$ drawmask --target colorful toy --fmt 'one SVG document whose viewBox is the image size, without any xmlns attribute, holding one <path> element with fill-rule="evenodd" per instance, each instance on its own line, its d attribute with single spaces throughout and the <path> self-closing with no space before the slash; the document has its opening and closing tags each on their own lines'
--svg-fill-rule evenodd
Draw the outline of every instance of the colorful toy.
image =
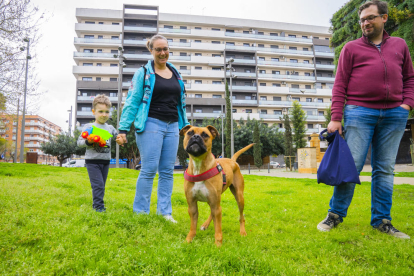
<svg viewBox="0 0 414 276">
<path fill-rule="evenodd" d="M 86 139 L 90 142 L 94 143 L 99 146 L 101 147 L 105 147 L 106 145 L 106 140 L 111 139 L 109 138 L 113 137 L 108 131 L 95 126 L 91 126 L 86 129 L 81 133 L 82 138 Z"/>
</svg>

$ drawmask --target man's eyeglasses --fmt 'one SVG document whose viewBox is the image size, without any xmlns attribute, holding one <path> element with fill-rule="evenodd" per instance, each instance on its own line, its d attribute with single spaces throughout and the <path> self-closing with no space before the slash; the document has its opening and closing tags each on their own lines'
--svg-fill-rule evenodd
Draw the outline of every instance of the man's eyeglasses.
<svg viewBox="0 0 414 276">
<path fill-rule="evenodd" d="M 162 51 L 167 52 L 169 51 L 169 48 L 167 47 L 163 48 L 154 48 L 154 49 L 157 53 L 161 53 Z"/>
<path fill-rule="evenodd" d="M 360 20 L 358 21 L 361 26 L 365 21 L 369 21 L 367 22 L 371 23 L 376 19 L 374 18 L 381 17 L 385 14 L 381 14 L 379 15 L 372 15 L 365 18 L 360 18 Z"/>
</svg>

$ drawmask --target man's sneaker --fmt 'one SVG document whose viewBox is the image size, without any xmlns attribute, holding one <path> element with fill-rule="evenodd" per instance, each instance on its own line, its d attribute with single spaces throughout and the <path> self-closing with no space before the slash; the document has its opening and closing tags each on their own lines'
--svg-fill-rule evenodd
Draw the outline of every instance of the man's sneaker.
<svg viewBox="0 0 414 276">
<path fill-rule="evenodd" d="M 375 229 L 377 229 L 382 232 L 386 233 L 392 236 L 403 239 L 410 239 L 410 236 L 402 232 L 401 232 L 392 225 L 390 220 L 384 219 L 382 219 L 382 223 Z"/>
<path fill-rule="evenodd" d="M 95 209 L 96 212 L 106 212 L 106 208 L 104 207 L 100 208 Z"/>
<path fill-rule="evenodd" d="M 177 223 L 177 221 L 173 219 L 174 218 L 170 215 L 164 215 L 163 217 L 168 221 L 172 222 L 173 223 Z"/>
<path fill-rule="evenodd" d="M 326 218 L 321 222 L 317 225 L 317 229 L 324 232 L 328 232 L 329 231 L 336 226 L 341 223 L 339 216 L 339 215 L 336 214 L 331 212 L 328 212 L 328 214 Z"/>
</svg>

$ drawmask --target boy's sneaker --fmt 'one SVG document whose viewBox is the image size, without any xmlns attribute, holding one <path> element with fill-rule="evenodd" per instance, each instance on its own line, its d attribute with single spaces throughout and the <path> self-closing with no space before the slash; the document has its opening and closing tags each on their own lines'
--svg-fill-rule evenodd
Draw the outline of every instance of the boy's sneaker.
<svg viewBox="0 0 414 276">
<path fill-rule="evenodd" d="M 177 221 L 173 219 L 174 218 L 170 215 L 164 215 L 163 217 L 168 221 L 172 222 L 173 223 L 177 223 Z"/>
<path fill-rule="evenodd" d="M 102 207 L 104 208 L 98 208 L 94 210 L 97 212 L 105 212 L 106 210 L 106 208 Z"/>
<path fill-rule="evenodd" d="M 328 232 L 329 231 L 336 226 L 341 223 L 339 216 L 339 215 L 336 214 L 331 212 L 328 212 L 328 214 L 326 218 L 321 222 L 317 225 L 317 229 L 324 232 Z"/>
<path fill-rule="evenodd" d="M 410 236 L 402 232 L 401 232 L 392 225 L 390 220 L 384 219 L 382 219 L 382 223 L 376 228 L 374 229 L 377 229 L 382 232 L 398 238 L 405 239 L 410 239 Z"/>
</svg>

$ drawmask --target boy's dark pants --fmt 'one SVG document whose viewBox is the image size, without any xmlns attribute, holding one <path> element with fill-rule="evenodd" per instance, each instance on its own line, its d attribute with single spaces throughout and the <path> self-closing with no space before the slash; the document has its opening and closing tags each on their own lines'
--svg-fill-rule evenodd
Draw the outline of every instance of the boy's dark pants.
<svg viewBox="0 0 414 276">
<path fill-rule="evenodd" d="M 93 208 L 96 209 L 100 209 L 104 208 L 104 201 L 103 201 L 105 190 L 105 185 L 109 169 L 109 164 L 92 164 L 88 163 L 90 164 L 86 164 L 87 172 L 88 170 L 89 178 L 91 183 L 93 199 Z"/>
</svg>

